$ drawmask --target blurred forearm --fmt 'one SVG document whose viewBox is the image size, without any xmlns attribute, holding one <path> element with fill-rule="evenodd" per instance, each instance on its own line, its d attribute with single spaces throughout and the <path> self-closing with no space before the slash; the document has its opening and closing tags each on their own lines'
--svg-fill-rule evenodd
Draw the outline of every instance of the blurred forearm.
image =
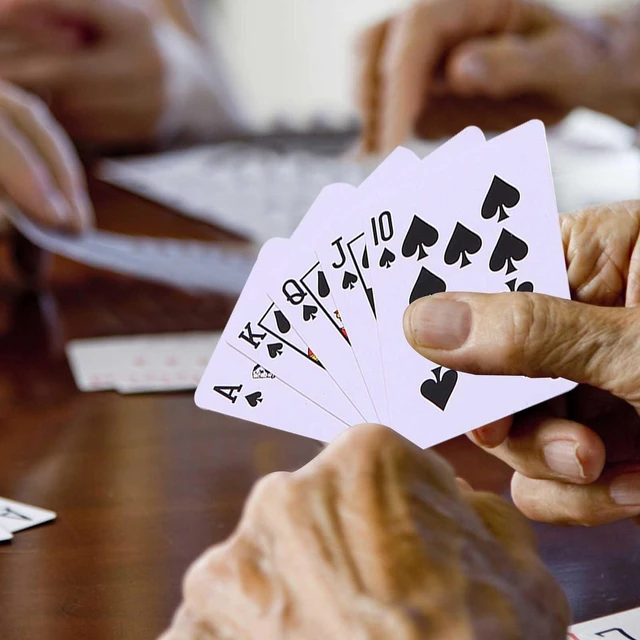
<svg viewBox="0 0 640 640">
<path fill-rule="evenodd" d="M 591 90 L 586 92 L 583 106 L 595 109 L 608 114 L 632 126 L 640 125 L 640 5 L 634 3 L 632 7 L 620 12 L 604 14 L 597 19 L 594 37 L 599 43 L 599 52 L 600 62 L 595 73 L 592 73 L 593 81 L 589 83 Z"/>
<path fill-rule="evenodd" d="M 243 121 L 220 58 L 194 23 L 182 0 L 162 0 L 163 18 L 155 30 L 157 43 L 165 66 L 165 107 L 159 123 L 159 135 L 163 141 L 193 141 L 210 139 L 236 132 L 243 128 Z"/>
</svg>

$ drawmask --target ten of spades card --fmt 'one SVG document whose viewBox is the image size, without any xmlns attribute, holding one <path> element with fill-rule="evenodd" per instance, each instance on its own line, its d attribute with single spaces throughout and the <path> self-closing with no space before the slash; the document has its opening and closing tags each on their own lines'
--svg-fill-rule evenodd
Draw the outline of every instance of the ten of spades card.
<svg viewBox="0 0 640 640">
<path fill-rule="evenodd" d="M 331 286 L 354 351 L 381 421 L 389 423 L 389 415 L 385 381 L 377 327 L 374 286 L 370 274 L 372 268 L 366 238 L 366 224 L 370 213 L 376 210 L 377 204 L 387 194 L 410 188 L 423 170 L 423 164 L 437 158 L 442 149 L 450 148 L 454 151 L 462 153 L 484 143 L 484 137 L 481 131 L 474 127 L 470 127 L 452 139 L 426 159 L 421 161 L 411 152 L 401 147 L 395 150 L 357 190 L 357 197 L 349 210 L 345 211 L 337 207 L 328 207 L 321 223 L 316 225 L 313 244 Z"/>
<path fill-rule="evenodd" d="M 405 339 L 402 320 L 406 307 L 418 298 L 446 291 L 497 292 L 515 290 L 536 291 L 567 298 L 569 292 L 543 124 L 533 121 L 463 154 L 444 146 L 431 163 L 427 160 L 413 189 L 394 192 L 379 200 L 377 212 L 368 219 L 367 233 L 383 365 L 393 428 L 419 445 L 425 447 L 483 425 L 570 390 L 574 385 L 566 381 L 513 377 L 475 376 L 442 369 L 414 352 Z"/>
</svg>

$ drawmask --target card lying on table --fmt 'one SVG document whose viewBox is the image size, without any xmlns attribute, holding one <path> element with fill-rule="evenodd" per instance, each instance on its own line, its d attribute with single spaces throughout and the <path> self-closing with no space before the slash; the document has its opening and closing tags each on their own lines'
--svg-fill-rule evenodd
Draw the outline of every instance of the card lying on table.
<svg viewBox="0 0 640 640">
<path fill-rule="evenodd" d="M 290 239 L 274 238 L 265 244 L 197 390 L 196 402 L 200 407 L 326 441 L 357 422 L 374 421 L 388 425 L 418 445 L 426 448 L 569 391 L 575 384 L 562 380 L 470 375 L 442 368 L 421 358 L 405 341 L 402 320 L 406 307 L 415 299 L 445 291 L 497 292 L 532 291 L 568 298 L 569 290 L 544 128 L 540 121 L 532 121 L 487 142 L 478 128 L 466 129 L 422 160 L 406 149 L 398 148 L 358 188 L 343 184 L 330 185 L 322 191 Z"/>
<path fill-rule="evenodd" d="M 570 628 L 569 633 L 568 640 L 586 640 L 602 638 L 613 640 L 640 640 L 640 609 L 636 608 L 631 610 L 593 620 L 575 625 Z"/>
<path fill-rule="evenodd" d="M 2 530 L 11 533 L 15 533 L 56 519 L 56 514 L 52 511 L 0 497 L 0 526 Z"/>
</svg>

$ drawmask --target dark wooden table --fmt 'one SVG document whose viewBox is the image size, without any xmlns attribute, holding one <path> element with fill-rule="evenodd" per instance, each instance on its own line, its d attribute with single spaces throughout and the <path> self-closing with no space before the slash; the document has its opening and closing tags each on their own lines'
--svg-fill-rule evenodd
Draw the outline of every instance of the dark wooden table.
<svg viewBox="0 0 640 640">
<path fill-rule="evenodd" d="M 55 259 L 51 289 L 38 294 L 21 292 L 9 270 L 6 246 L 0 247 L 0 495 L 56 510 L 58 521 L 17 534 L 11 544 L 0 546 L 0 637 L 4 640 L 143 640 L 155 638 L 167 625 L 180 598 L 181 579 L 190 562 L 208 546 L 227 537 L 236 525 L 247 492 L 258 477 L 275 470 L 292 470 L 306 463 L 318 452 L 317 442 L 196 409 L 191 393 L 125 396 L 112 392 L 82 394 L 76 390 L 62 350 L 66 339 L 115 334 L 222 328 L 234 301 L 216 297 L 196 298 L 174 290 L 124 279 Z M 569 595 L 577 622 L 640 605 L 640 529 L 627 522 L 596 529 L 537 527 L 543 557 Z M 121 231 L 225 241 L 224 235 L 204 225 L 179 218 L 160 207 L 101 184 L 91 184 L 101 227 Z M 508 494 L 509 472 L 505 466 L 473 447 L 465 437 L 437 447 L 475 487 Z"/>
</svg>

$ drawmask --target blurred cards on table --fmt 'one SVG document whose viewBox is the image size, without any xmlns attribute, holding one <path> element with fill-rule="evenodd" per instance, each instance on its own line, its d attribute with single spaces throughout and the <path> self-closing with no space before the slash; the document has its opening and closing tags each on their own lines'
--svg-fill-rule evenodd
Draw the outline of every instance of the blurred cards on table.
<svg viewBox="0 0 640 640">
<path fill-rule="evenodd" d="M 596 640 L 600 639 L 611 640 L 640 640 L 640 608 L 630 610 L 590 621 L 574 625 L 570 628 L 569 633 L 568 640 Z"/>
<path fill-rule="evenodd" d="M 575 384 L 562 380 L 470 375 L 443 368 L 422 358 L 408 345 L 403 332 L 403 311 L 418 298 L 445 291 L 498 292 L 537 292 L 568 298 L 569 290 L 544 126 L 535 120 L 488 141 L 479 129 L 470 127 L 422 159 L 409 150 L 398 147 L 358 188 L 344 184 L 325 186 L 289 239 L 273 238 L 264 245 L 197 390 L 196 403 L 201 407 L 327 442 L 356 422 L 381 422 L 422 447 L 431 446 L 569 391 Z"/>
<path fill-rule="evenodd" d="M 184 215 L 218 226 L 255 241 L 262 242 L 271 237 L 290 234 L 319 191 L 325 186 L 337 181 L 358 184 L 365 178 L 370 168 L 367 164 L 350 160 L 319 156 L 306 151 L 279 152 L 248 144 L 228 143 L 220 145 L 203 146 L 160 154 L 120 160 L 107 160 L 101 163 L 99 177 L 106 181 L 173 208 Z"/>
<path fill-rule="evenodd" d="M 13 223 L 31 242 L 45 250 L 93 267 L 187 290 L 201 292 L 214 292 L 226 295 L 236 295 L 241 291 L 255 259 L 251 252 L 245 252 L 207 242 L 138 236 L 130 236 L 92 229 L 79 236 L 75 236 L 40 227 L 14 208 L 8 212 Z"/>
<path fill-rule="evenodd" d="M 229 230 L 259 243 L 275 236 L 289 237 L 322 187 L 340 181 L 357 186 L 374 168 L 381 158 L 357 159 L 335 158 L 298 150 L 275 150 L 245 143 L 224 143 L 125 159 L 107 160 L 100 165 L 99 177 L 108 182 L 173 208 L 177 212 Z M 549 147 L 560 211 L 570 211 L 597 204 L 636 198 L 640 195 L 640 152 L 635 146 L 635 130 L 609 117 L 581 108 L 549 132 Z M 427 155 L 441 144 L 414 140 L 408 144 L 419 156 Z"/>
<path fill-rule="evenodd" d="M 194 332 L 187 333 L 114 337 L 70 341 L 66 346 L 67 357 L 77 386 L 82 391 L 97 391 L 114 389 L 122 393 L 134 393 L 188 390 L 196 388 L 208 361 L 211 352 L 217 344 L 220 336 L 219 332 Z"/>
<path fill-rule="evenodd" d="M 0 497 L 0 542 L 10 542 L 13 538 L 13 534 L 38 525 L 54 520 L 57 517 L 55 512 L 5 498 Z"/>
</svg>

